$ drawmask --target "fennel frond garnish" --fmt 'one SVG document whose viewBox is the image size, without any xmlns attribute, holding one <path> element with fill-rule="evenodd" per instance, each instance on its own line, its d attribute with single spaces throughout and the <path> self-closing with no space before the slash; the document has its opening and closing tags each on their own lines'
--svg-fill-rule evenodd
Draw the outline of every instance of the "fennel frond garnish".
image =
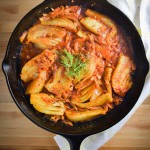
<svg viewBox="0 0 150 150">
<path fill-rule="evenodd" d="M 67 76 L 73 77 L 80 78 L 80 75 L 84 72 L 86 71 L 86 66 L 87 66 L 86 62 L 84 62 L 80 59 L 79 55 L 76 56 L 72 54 L 65 49 L 64 49 L 62 53 L 59 53 L 60 61 L 62 66 L 66 68 L 66 72 L 65 72 Z"/>
</svg>

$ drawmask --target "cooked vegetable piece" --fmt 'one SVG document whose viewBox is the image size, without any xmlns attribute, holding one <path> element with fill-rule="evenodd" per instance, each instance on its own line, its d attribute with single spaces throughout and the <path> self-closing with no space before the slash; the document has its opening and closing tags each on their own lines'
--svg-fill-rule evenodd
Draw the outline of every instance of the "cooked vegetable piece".
<svg viewBox="0 0 150 150">
<path fill-rule="evenodd" d="M 62 42 L 62 38 L 50 38 L 52 39 L 48 38 L 38 38 L 38 39 L 34 44 L 35 47 L 41 49 L 47 49 L 45 48 L 49 49 L 53 48 L 53 47 L 58 45 Z"/>
<path fill-rule="evenodd" d="M 94 83 L 92 84 L 79 92 L 80 96 L 81 95 L 78 99 L 78 102 L 85 102 L 90 99 L 93 94 L 93 93 L 95 89 L 96 88 Z"/>
<path fill-rule="evenodd" d="M 27 87 L 26 92 L 26 94 L 30 94 L 39 93 L 41 92 L 44 86 L 47 79 L 47 72 L 45 71 L 41 71 L 38 76 L 37 78 L 32 81 L 31 82 Z"/>
<path fill-rule="evenodd" d="M 59 44 L 60 44 L 63 38 L 66 34 L 66 30 L 58 27 L 46 26 L 39 24 L 37 25 L 35 25 L 29 29 L 27 39 L 28 42 L 30 42 L 34 43 L 36 47 L 43 49 L 49 48 L 50 49 Z"/>
<path fill-rule="evenodd" d="M 107 27 L 101 22 L 96 20 L 96 19 L 90 17 L 86 17 L 84 18 L 80 21 L 82 25 L 92 32 L 98 35 L 100 35 L 103 28 L 103 31 L 106 31 L 107 29 Z"/>
<path fill-rule="evenodd" d="M 91 98 L 96 88 L 94 81 L 93 84 L 92 82 L 89 86 L 88 83 L 86 88 L 86 85 L 83 89 L 79 90 L 78 91 L 73 93 L 72 95 L 72 99 L 73 99 L 78 102 L 85 102 Z"/>
<path fill-rule="evenodd" d="M 90 89 L 87 93 L 84 94 L 86 95 L 82 95 L 79 99 L 79 102 L 85 102 L 90 99 L 93 94 L 94 90 L 94 88 Z"/>
<path fill-rule="evenodd" d="M 52 51 L 46 50 L 44 51 L 40 54 L 33 58 L 24 65 L 21 71 L 21 79 L 25 82 L 27 82 L 34 79 L 38 76 L 38 74 L 41 69 L 44 70 L 48 70 L 49 68 L 54 62 L 56 58 L 56 54 L 55 50 L 50 50 Z"/>
<path fill-rule="evenodd" d="M 72 103 L 82 108 L 88 108 L 92 107 L 101 106 L 107 103 L 112 102 L 112 98 L 110 94 L 109 93 L 105 93 L 107 94 L 104 94 L 89 102 L 85 103 L 81 103 L 74 100 L 73 99 Z"/>
<path fill-rule="evenodd" d="M 123 96 L 126 94 L 126 93 L 131 87 L 133 83 L 132 84 L 131 76 L 133 63 L 132 62 L 129 58 L 130 57 L 124 56 L 126 55 L 121 55 L 119 58 L 119 60 L 115 69 L 112 76 L 112 86 L 114 90 L 118 95 Z"/>
<path fill-rule="evenodd" d="M 104 23 L 107 27 L 111 28 L 111 30 L 109 34 L 109 37 L 112 38 L 115 36 L 116 36 L 117 32 L 117 28 L 115 23 L 113 22 L 115 21 L 113 21 L 108 17 L 107 16 L 102 14 L 89 9 L 88 8 L 85 12 L 86 15 L 90 17 L 92 17 L 99 20 Z"/>
<path fill-rule="evenodd" d="M 80 91 L 81 90 L 87 87 L 93 83 L 94 82 L 90 80 L 92 79 L 87 79 L 87 80 L 81 83 L 80 82 L 75 85 L 75 88 Z"/>
<path fill-rule="evenodd" d="M 81 72 L 80 77 L 81 78 L 77 77 L 79 78 L 76 77 L 74 80 L 74 84 L 77 84 L 79 81 L 81 85 L 83 83 L 90 78 L 93 74 L 96 68 L 97 62 L 94 58 L 95 57 L 90 57 L 86 62 L 86 73 L 85 71 Z"/>
<path fill-rule="evenodd" d="M 103 75 L 104 77 L 105 85 L 107 89 L 107 90 L 110 94 L 112 97 L 112 92 L 111 79 L 113 69 L 109 67 L 106 67 Z"/>
<path fill-rule="evenodd" d="M 76 31 L 76 27 L 74 23 L 69 19 L 65 18 L 55 18 L 51 20 L 41 20 L 41 24 L 44 25 L 49 25 L 53 26 L 64 27 L 64 28 L 69 29 L 73 31 Z"/>
<path fill-rule="evenodd" d="M 88 86 L 80 91 L 81 95 L 84 95 L 92 89 L 94 88 L 95 90 L 95 84 L 93 82 L 92 84 Z"/>
<path fill-rule="evenodd" d="M 98 88 L 94 89 L 93 93 L 90 99 L 90 101 L 94 100 L 95 99 L 103 93 L 103 89 L 100 87 L 96 87 Z"/>
<path fill-rule="evenodd" d="M 64 71 L 62 67 L 61 67 L 55 72 L 54 77 L 54 78 L 51 82 L 51 78 L 46 84 L 45 87 L 48 91 L 57 95 L 61 95 L 65 96 L 69 94 L 70 94 L 70 93 L 72 89 L 72 79 L 68 77 L 64 74 Z"/>
<path fill-rule="evenodd" d="M 65 113 L 66 117 L 70 120 L 74 122 L 82 122 L 88 120 L 89 120 L 100 115 L 102 115 L 106 113 L 106 111 L 100 108 L 101 109 L 93 110 L 80 111 L 66 110 Z"/>
<path fill-rule="evenodd" d="M 63 102 L 59 101 L 54 96 L 45 94 L 46 93 L 39 93 L 37 94 L 31 94 L 30 97 L 30 102 L 36 110 L 37 110 L 42 113 L 44 113 L 50 115 L 63 115 L 65 110 L 65 108 Z"/>
<path fill-rule="evenodd" d="M 80 29 L 77 33 L 78 36 L 85 39 L 89 39 L 88 35 L 86 34 L 88 33 L 81 30 Z"/>
<path fill-rule="evenodd" d="M 21 35 L 20 39 L 21 44 L 25 39 L 28 33 L 26 30 L 24 33 L 23 31 L 22 37 Z"/>
<path fill-rule="evenodd" d="M 28 61 L 22 69 L 21 74 L 21 79 L 25 82 L 27 82 L 34 79 L 38 76 L 38 65 L 33 62 L 34 61 L 29 61 L 29 63 Z"/>
</svg>

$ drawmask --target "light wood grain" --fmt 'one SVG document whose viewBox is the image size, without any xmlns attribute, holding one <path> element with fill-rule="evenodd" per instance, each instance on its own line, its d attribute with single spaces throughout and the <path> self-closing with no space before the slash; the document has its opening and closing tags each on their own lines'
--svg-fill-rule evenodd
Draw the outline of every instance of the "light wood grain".
<svg viewBox="0 0 150 150">
<path fill-rule="evenodd" d="M 57 150 L 59 149 L 56 143 L 53 138 L 54 134 L 44 130 L 40 128 L 34 124 L 22 114 L 11 98 L 2 69 L 0 67 L 0 150 Z M 150 96 L 140 107 L 135 113 L 121 130 L 109 141 L 99 150 L 150 150 Z M 19 21 L 24 15 L 34 7 L 42 2 L 42 0 L 0 0 L 0 65 L 4 57 L 8 41 L 12 32 Z"/>
</svg>

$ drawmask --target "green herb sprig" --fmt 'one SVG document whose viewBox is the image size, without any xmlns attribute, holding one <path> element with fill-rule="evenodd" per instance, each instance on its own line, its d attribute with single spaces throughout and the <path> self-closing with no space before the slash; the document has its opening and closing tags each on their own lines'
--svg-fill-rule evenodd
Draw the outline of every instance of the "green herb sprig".
<svg viewBox="0 0 150 150">
<path fill-rule="evenodd" d="M 78 77 L 76 78 L 80 77 L 80 76 L 84 71 L 85 73 L 86 67 L 86 62 L 83 62 L 80 58 L 79 56 L 76 56 L 72 54 L 65 49 L 64 48 L 63 52 L 59 53 L 59 54 L 61 65 L 65 67 L 66 69 L 66 75 L 69 76 L 74 77 Z"/>
</svg>

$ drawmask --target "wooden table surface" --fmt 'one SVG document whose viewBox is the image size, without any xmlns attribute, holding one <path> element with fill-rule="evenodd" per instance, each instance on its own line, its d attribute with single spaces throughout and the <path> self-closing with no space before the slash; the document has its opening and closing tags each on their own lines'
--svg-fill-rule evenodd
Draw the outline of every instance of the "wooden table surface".
<svg viewBox="0 0 150 150">
<path fill-rule="evenodd" d="M 56 143 L 53 138 L 56 135 L 42 129 L 38 127 L 23 115 L 14 103 L 11 97 L 7 87 L 4 75 L 1 68 L 0 71 L 0 150 L 57 150 L 59 149 Z M 103 150 L 139 150 L 150 149 L 150 96 L 140 107 L 121 130 L 109 141 L 100 149 Z M 11 34 L 13 30 L 21 18 L 30 10 L 36 5 L 41 3 L 43 0 L 0 0 L 0 63 L 2 62 L 6 49 L 7 44 Z"/>
</svg>

